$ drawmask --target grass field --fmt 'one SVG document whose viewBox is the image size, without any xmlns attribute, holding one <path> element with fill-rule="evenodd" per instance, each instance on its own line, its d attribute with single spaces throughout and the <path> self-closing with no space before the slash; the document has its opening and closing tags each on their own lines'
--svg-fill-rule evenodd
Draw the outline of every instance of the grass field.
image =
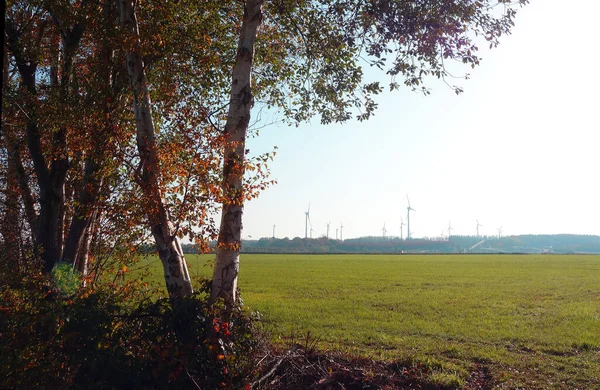
<svg viewBox="0 0 600 390">
<path fill-rule="evenodd" d="M 319 347 L 379 359 L 397 361 L 428 366 L 433 383 L 463 385 L 475 367 L 490 375 L 498 388 L 525 388 L 600 389 L 600 256 L 544 255 L 243 255 L 239 283 L 243 300 L 247 306 L 262 313 L 276 324 L 275 335 L 284 343 L 291 334 L 304 335 L 309 331 L 319 343 Z M 208 275 L 212 271 L 206 264 L 211 256 L 188 256 L 192 275 Z M 148 266 L 155 267 L 155 276 L 160 280 L 162 270 L 156 258 L 150 258 Z"/>
</svg>

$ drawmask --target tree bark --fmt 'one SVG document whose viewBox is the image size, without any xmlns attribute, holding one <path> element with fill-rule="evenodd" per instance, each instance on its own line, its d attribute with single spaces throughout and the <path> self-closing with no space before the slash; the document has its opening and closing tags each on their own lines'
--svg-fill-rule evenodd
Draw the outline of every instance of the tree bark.
<svg viewBox="0 0 600 390">
<path fill-rule="evenodd" d="M 69 168 L 69 160 L 67 154 L 67 128 L 62 125 L 54 135 L 52 146 L 54 158 L 51 163 L 51 179 L 55 197 L 55 201 L 58 206 L 56 218 L 56 225 L 55 236 L 57 252 L 56 262 L 63 258 L 63 252 L 65 241 L 65 183 L 67 172 Z M 74 76 L 74 58 L 82 37 L 86 27 L 81 23 L 76 23 L 72 26 L 64 26 L 60 19 L 53 15 L 54 20 L 61 33 L 63 53 L 62 54 L 62 74 L 60 80 L 60 94 L 62 102 L 67 103 L 71 94 L 70 90 Z"/>
<path fill-rule="evenodd" d="M 142 59 L 139 53 L 139 33 L 133 0 L 119 0 L 119 9 L 121 25 L 128 37 L 132 38 L 133 46 L 126 51 L 126 63 L 133 95 L 133 107 L 137 131 L 136 138 L 138 150 L 140 156 L 139 183 L 147 203 L 147 215 L 160 259 L 163 266 L 165 281 L 170 298 L 174 300 L 191 295 L 193 291 L 185 258 L 173 225 L 170 220 L 168 211 L 163 201 L 160 183 L 160 169 L 156 147 L 155 132 L 147 79 Z"/>
<path fill-rule="evenodd" d="M 86 232 L 90 229 L 95 211 L 100 190 L 103 180 L 99 176 L 100 165 L 95 162 L 93 156 L 88 156 L 85 161 L 84 176 L 76 192 L 76 204 L 65 245 L 62 261 L 73 263 L 74 268 L 81 270 L 87 267 L 83 265 L 76 266 L 75 261 L 82 258 L 79 252 L 83 250 L 83 244 Z"/>
<path fill-rule="evenodd" d="M 5 272 L 16 267 L 17 272 L 21 272 L 20 245 L 21 244 L 19 194 L 17 179 L 16 165 L 13 156 L 9 152 L 6 170 L 6 189 L 4 193 L 4 200 L 3 204 L 4 212 L 0 233 L 2 234 L 4 247 L 0 260 L 6 261 L 6 268 L 2 268 Z M 10 142 L 4 137 L 6 142 Z"/>
<path fill-rule="evenodd" d="M 212 284 L 211 299 L 213 303 L 221 297 L 227 305 L 234 305 L 237 299 L 236 295 L 240 253 L 244 199 L 243 179 L 245 168 L 245 141 L 250 119 L 251 110 L 254 102 L 251 87 L 251 75 L 253 63 L 254 46 L 260 24 L 262 20 L 262 0 L 246 0 L 235 63 L 232 74 L 232 85 L 230 103 L 224 132 L 228 142 L 224 155 L 223 180 L 223 192 L 224 196 L 215 265 Z"/>
<path fill-rule="evenodd" d="M 58 238 L 60 218 L 60 212 L 64 199 L 63 188 L 61 185 L 55 186 L 51 183 L 40 187 L 40 213 L 38 221 L 37 240 L 37 247 L 43 261 L 45 270 L 50 271 L 59 259 L 61 249 L 59 246 Z"/>
<path fill-rule="evenodd" d="M 28 122 L 26 131 L 28 148 L 34 167 L 40 192 L 39 204 L 40 210 L 36 227 L 34 252 L 41 257 L 46 271 L 50 271 L 58 259 L 59 251 L 57 245 L 57 236 L 59 213 L 62 201 L 61 192 L 62 186 L 60 182 L 67 175 L 56 171 L 62 165 L 54 161 L 51 169 L 49 169 L 42 151 L 41 141 L 34 104 L 28 104 Z M 21 84 L 25 91 L 30 95 L 30 99 L 35 99 L 37 94 L 36 87 L 36 81 L 37 63 L 32 60 L 28 60 L 22 57 L 18 39 L 9 34 L 8 44 L 15 57 L 18 70 L 21 77 Z"/>
<path fill-rule="evenodd" d="M 78 271 L 82 276 L 82 284 L 84 288 L 87 283 L 88 274 L 89 266 L 89 256 L 90 248 L 95 226 L 95 222 L 99 211 L 95 208 L 90 217 L 89 222 L 84 232 L 81 242 L 80 246 L 77 251 L 73 264 L 74 269 Z"/>
<path fill-rule="evenodd" d="M 84 164 L 83 178 L 80 182 L 75 184 L 74 189 L 76 202 L 65 242 L 65 246 L 62 261 L 72 263 L 75 270 L 79 271 L 83 278 L 83 283 L 85 287 L 88 270 L 88 264 L 90 245 L 95 220 L 98 213 L 98 202 L 104 178 L 103 171 L 109 151 L 109 145 L 104 138 L 106 134 L 110 134 L 114 125 L 112 107 L 109 99 L 114 91 L 112 73 L 114 69 L 114 48 L 112 43 L 104 36 L 96 54 L 97 63 L 101 64 L 98 74 L 101 85 L 98 91 L 103 98 L 101 102 L 96 100 L 87 104 L 103 105 L 104 118 L 102 127 L 92 128 L 90 132 L 89 143 L 86 149 Z M 116 3 L 106 0 L 103 3 L 103 12 L 105 23 L 112 23 L 117 16 Z"/>
<path fill-rule="evenodd" d="M 3 195 L 3 204 L 0 203 L 4 211 L 0 221 L 0 235 L 2 235 L 4 247 L 4 253 L 0 254 L 0 262 L 6 262 L 0 265 L 0 270 L 6 272 L 11 269 L 12 262 L 19 258 L 19 242 L 16 236 L 18 229 L 18 205 L 17 176 L 12 149 L 13 144 L 9 138 L 6 132 L 4 105 L 2 107 L 2 126 L 0 129 L 0 141 L 3 140 L 7 150 L 7 158 L 5 171 L 6 189 Z M 8 53 L 4 49 L 3 56 L 3 73 L 2 88 L 3 96 L 6 96 L 8 89 L 8 68 L 9 64 L 8 57 Z M 5 43 L 3 48 L 7 49 Z"/>
<path fill-rule="evenodd" d="M 25 169 L 22 163 L 21 153 L 18 143 L 12 142 L 9 146 L 9 153 L 11 153 L 14 161 L 17 179 L 22 200 L 24 205 L 26 218 L 31 234 L 31 242 L 36 243 L 37 214 L 35 208 L 35 203 L 29 183 L 29 179 L 25 171 Z"/>
<path fill-rule="evenodd" d="M 34 101 L 37 97 L 36 83 L 37 61 L 33 58 L 25 58 L 21 47 L 19 31 L 13 26 L 12 21 L 7 20 L 5 29 L 7 38 L 7 45 L 13 54 L 21 79 L 22 88 L 29 94 L 29 104 L 26 104 L 28 118 L 27 131 L 27 144 L 36 174 L 41 196 L 39 200 L 40 209 L 35 236 L 36 240 L 34 251 L 41 257 L 46 271 L 50 271 L 61 256 L 63 239 L 62 212 L 64 205 L 64 186 L 68 169 L 67 140 L 66 128 L 62 127 L 52 135 L 52 159 L 49 166 L 43 154 Z M 80 42 L 84 29 L 83 25 L 77 24 L 72 28 L 61 30 L 62 34 L 64 55 L 60 92 L 64 102 L 68 96 L 72 75 L 74 56 Z M 44 32 L 43 26 L 38 35 L 38 45 Z"/>
<path fill-rule="evenodd" d="M 6 126 L 3 115 L 2 122 L 3 120 L 1 132 L 5 138 L 6 145 L 8 156 L 8 164 L 14 164 L 14 173 L 25 210 L 25 215 L 30 231 L 31 242 L 35 244 L 36 240 L 37 214 L 35 210 L 35 204 L 29 183 L 29 179 L 25 171 L 22 161 L 20 145 L 18 141 L 6 131 Z M 8 96 L 9 88 L 9 62 L 8 47 L 5 41 L 3 56 L 3 79 L 2 86 L 3 96 Z"/>
</svg>

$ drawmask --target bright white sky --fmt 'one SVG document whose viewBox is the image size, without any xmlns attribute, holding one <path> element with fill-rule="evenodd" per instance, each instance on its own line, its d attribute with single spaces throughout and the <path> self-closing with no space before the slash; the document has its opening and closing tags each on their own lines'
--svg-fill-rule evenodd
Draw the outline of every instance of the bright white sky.
<svg viewBox="0 0 600 390">
<path fill-rule="evenodd" d="M 495 234 L 501 226 L 503 235 L 524 234 L 600 234 L 600 98 L 600 66 L 598 23 L 600 3 L 595 0 L 533 0 L 518 15 L 512 36 L 504 37 L 498 49 L 481 51 L 482 65 L 471 71 L 471 80 L 460 82 L 466 92 L 459 96 L 437 80 L 431 80 L 432 95 L 426 97 L 406 89 L 378 97 L 379 108 L 374 118 L 362 123 L 354 121 L 341 125 L 322 126 L 316 122 L 293 128 L 282 125 L 262 129 L 259 137 L 249 141 L 250 152 L 257 154 L 279 146 L 278 154 L 271 166 L 272 176 L 279 184 L 267 190 L 257 199 L 246 203 L 243 238 L 271 237 L 274 223 L 276 237 L 304 237 L 304 215 L 309 203 L 314 238 L 325 234 L 327 221 L 332 221 L 329 237 L 335 237 L 335 230 L 343 221 L 345 238 L 382 234 L 384 222 L 389 235 L 400 235 L 401 217 L 406 222 L 407 192 L 415 212 L 410 214 L 413 237 L 440 236 L 451 220 L 454 234 L 475 235 L 477 218 L 481 234 Z"/>
</svg>

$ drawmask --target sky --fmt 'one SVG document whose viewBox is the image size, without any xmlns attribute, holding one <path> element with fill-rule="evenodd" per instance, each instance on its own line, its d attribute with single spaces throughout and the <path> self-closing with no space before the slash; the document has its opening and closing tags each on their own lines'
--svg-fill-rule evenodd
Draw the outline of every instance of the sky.
<svg viewBox="0 0 600 390">
<path fill-rule="evenodd" d="M 319 125 L 318 120 L 295 127 L 272 125 L 261 129 L 259 136 L 248 141 L 251 154 L 258 154 L 278 147 L 277 155 L 271 165 L 271 178 L 279 182 L 245 206 L 243 238 L 272 237 L 274 224 L 276 237 L 304 237 L 305 215 L 309 205 L 314 238 L 326 234 L 326 223 L 331 222 L 329 236 L 335 238 L 336 230 L 343 224 L 343 239 L 381 235 L 384 223 L 389 236 L 400 236 L 401 221 L 406 222 L 407 194 L 415 211 L 410 213 L 412 237 L 437 237 L 448 234 L 449 223 L 455 235 L 475 235 L 478 219 L 482 236 L 497 234 L 500 227 L 503 235 L 532 234 L 600 234 L 600 85 L 598 27 L 600 3 L 594 0 L 534 0 L 518 12 L 512 35 L 503 37 L 497 49 L 481 49 L 482 64 L 474 69 L 464 69 L 472 75 L 469 80 L 459 82 L 465 92 L 458 96 L 444 84 L 434 79 L 427 82 L 433 93 L 428 96 L 405 89 L 380 95 L 377 99 L 379 106 L 375 116 L 366 122 L 351 121 L 342 125 Z"/>
</svg>

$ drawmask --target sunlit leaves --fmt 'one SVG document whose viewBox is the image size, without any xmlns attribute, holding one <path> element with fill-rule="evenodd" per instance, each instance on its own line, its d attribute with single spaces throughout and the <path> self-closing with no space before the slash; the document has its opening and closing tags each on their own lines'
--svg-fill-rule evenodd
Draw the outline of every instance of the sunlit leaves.
<svg viewBox="0 0 600 390">
<path fill-rule="evenodd" d="M 99 212 L 93 244 L 98 263 L 116 254 L 129 259 L 124 243 L 139 245 L 148 239 L 145 214 L 152 205 L 140 190 L 140 157 L 135 147 L 135 132 L 124 59 L 125 51 L 137 45 L 145 64 L 157 130 L 157 152 L 160 163 L 160 190 L 174 223 L 175 234 L 204 243 L 217 235 L 213 219 L 222 201 L 240 203 L 255 196 L 270 185 L 268 163 L 273 156 L 248 154 L 245 160 L 228 168 L 244 173 L 244 189 L 223 200 L 222 153 L 232 142 L 222 135 L 230 98 L 232 65 L 235 59 L 243 9 L 241 2 L 220 0 L 167 2 L 154 0 L 136 2 L 140 34 L 138 42 L 120 33 L 115 2 L 38 0 L 8 2 L 5 31 L 10 45 L 9 74 L 10 89 L 3 98 L 3 118 L 8 121 L 7 132 L 20 143 L 25 172 L 34 180 L 32 157 L 26 149 L 26 125 L 33 117 L 38 125 L 41 151 L 48 167 L 59 158 L 69 159 L 66 187 L 65 213 L 67 222 L 81 202 L 76 196 L 83 182 L 85 161 L 92 159 L 99 165 L 93 177 L 103 180 L 94 206 Z M 458 94 L 463 88 L 447 80 L 466 77 L 462 72 L 451 78 L 450 70 L 476 67 L 480 62 L 479 45 L 497 46 L 500 38 L 510 33 L 518 7 L 528 1 L 456 0 L 416 1 L 375 0 L 331 0 L 309 1 L 276 0 L 265 3 L 254 56 L 252 91 L 257 104 L 277 112 L 286 123 L 297 124 L 315 117 L 325 123 L 370 119 L 377 107 L 374 97 L 386 87 L 392 89 L 407 88 L 429 94 L 428 79 L 441 78 Z M 73 58 L 73 70 L 64 69 L 64 39 L 76 25 L 86 26 Z M 27 91 L 20 88 L 22 67 L 34 69 L 34 85 Z M 377 82 L 364 76 L 369 65 L 387 74 Z M 58 130 L 66 132 L 66 147 L 57 147 L 52 143 Z M 69 73 L 68 94 L 61 89 L 61 80 Z M 33 199 L 39 201 L 39 190 L 32 179 Z"/>
<path fill-rule="evenodd" d="M 350 0 L 325 0 L 317 2 L 293 2 L 281 0 L 265 4 L 265 17 L 257 44 L 255 66 L 257 94 L 267 105 L 279 107 L 288 121 L 295 123 L 307 120 L 317 114 L 323 123 L 347 121 L 355 115 L 362 120 L 373 114 L 375 108 L 371 98 L 381 90 L 369 88 L 360 67 L 366 63 L 385 71 L 389 76 L 389 89 L 394 90 L 403 84 L 408 88 L 428 94 L 427 79 L 431 77 L 445 79 L 455 77 L 449 72 L 457 67 L 443 61 L 459 62 L 475 68 L 480 62 L 477 44 L 482 43 L 478 36 L 486 37 L 491 46 L 497 46 L 501 35 L 510 33 L 518 6 L 526 4 L 527 0 L 495 2 L 491 0 L 474 2 L 470 0 L 421 2 L 415 1 L 373 0 L 366 2 Z M 462 91 L 461 87 L 448 84 L 458 93 Z"/>
</svg>

